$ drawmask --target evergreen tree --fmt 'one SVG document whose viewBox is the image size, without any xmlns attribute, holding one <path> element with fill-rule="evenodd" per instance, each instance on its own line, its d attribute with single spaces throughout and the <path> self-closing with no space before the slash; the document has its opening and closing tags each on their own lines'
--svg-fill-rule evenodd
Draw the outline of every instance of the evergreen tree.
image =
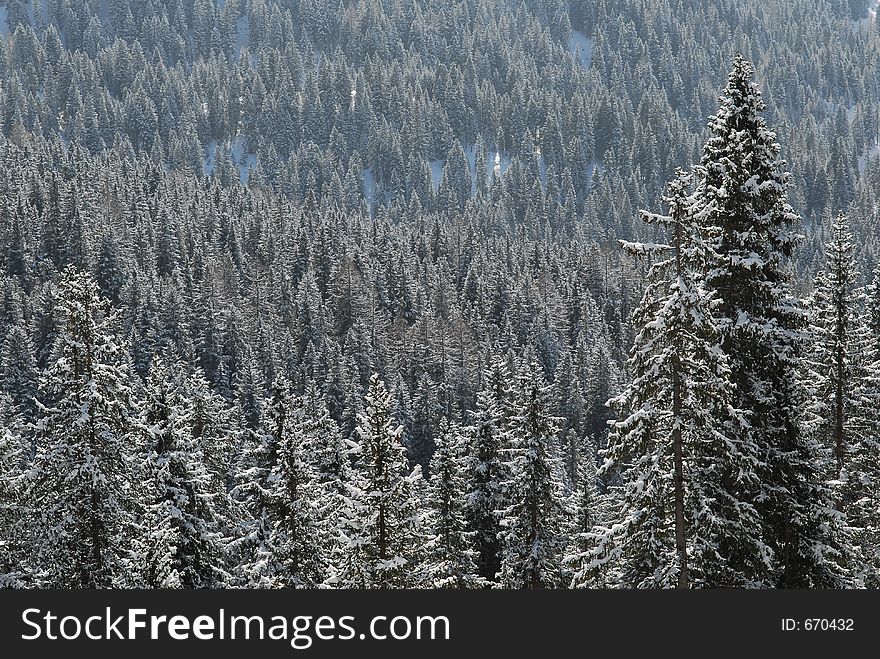
<svg viewBox="0 0 880 659">
<path fill-rule="evenodd" d="M 576 488 L 573 493 L 574 504 L 573 521 L 569 534 L 570 539 L 565 560 L 565 564 L 574 569 L 570 587 L 577 588 L 590 587 L 598 583 L 597 572 L 593 566 L 592 555 L 596 542 L 597 535 L 595 531 L 600 522 L 598 513 L 599 505 L 596 488 L 597 471 L 593 447 L 587 445 L 578 451 Z"/>
<path fill-rule="evenodd" d="M 501 528 L 500 523 L 502 512 L 507 506 L 505 483 L 508 479 L 506 457 L 503 452 L 507 445 L 507 435 L 503 427 L 506 422 L 500 407 L 507 402 L 498 400 L 491 390 L 484 390 L 477 394 L 477 408 L 473 413 L 471 424 L 466 430 L 468 438 L 468 456 L 464 466 L 466 471 L 466 486 L 465 512 L 469 530 L 473 535 L 479 576 L 491 582 L 495 581 L 501 566 Z M 503 386 L 499 376 L 497 386 Z"/>
<path fill-rule="evenodd" d="M 457 426 L 444 419 L 441 425 L 441 437 L 431 463 L 431 479 L 426 493 L 432 507 L 429 519 L 429 525 L 433 535 L 427 544 L 427 583 L 431 588 L 471 588 L 485 583 L 477 576 L 476 553 L 471 546 L 471 534 L 466 531 L 463 465 L 464 458 L 463 445 L 465 437 Z"/>
<path fill-rule="evenodd" d="M 125 585 L 130 571 L 126 553 L 132 538 L 137 491 L 134 485 L 132 455 L 133 408 L 124 353 L 113 332 L 115 317 L 101 299 L 94 279 L 71 268 L 64 271 L 59 287 L 56 310 L 61 330 L 54 348 L 52 362 L 39 381 L 41 400 L 36 426 L 37 449 L 26 487 L 31 544 L 28 554 L 35 579 L 40 585 L 68 588 L 92 588 Z"/>
<path fill-rule="evenodd" d="M 328 506 L 322 502 L 327 497 L 320 485 L 314 464 L 315 434 L 320 427 L 321 417 L 309 417 L 301 398 L 287 401 L 288 408 L 284 411 L 275 409 L 277 460 L 267 480 L 269 502 L 275 519 L 267 543 L 269 551 L 269 572 L 272 583 L 287 587 L 316 587 L 327 578 L 328 562 L 327 520 L 324 516 Z"/>
<path fill-rule="evenodd" d="M 30 457 L 20 432 L 20 424 L 12 411 L 12 404 L 7 396 L 0 394 L 0 588 L 9 587 L 18 587 L 26 585 L 26 576 L 22 568 L 22 561 L 29 548 L 21 528 L 21 512 L 25 509 L 22 490 L 25 473 Z"/>
<path fill-rule="evenodd" d="M 802 375 L 811 395 L 807 413 L 807 429 L 823 451 L 825 470 L 837 508 L 846 515 L 855 532 L 855 542 L 865 554 L 865 576 L 869 583 L 877 584 L 879 522 L 877 490 L 880 480 L 878 431 L 880 420 L 877 409 L 880 402 L 880 365 L 865 311 L 866 303 L 864 289 L 855 287 L 857 274 L 853 256 L 853 244 L 846 217 L 841 213 L 833 223 L 830 239 L 825 247 L 825 268 L 816 275 L 814 290 L 808 302 L 812 333 Z"/>
<path fill-rule="evenodd" d="M 557 588 L 567 584 L 562 563 L 563 542 L 562 534 L 566 521 L 562 498 L 561 469 L 552 453 L 557 439 L 556 419 L 550 415 L 551 405 L 549 398 L 550 387 L 543 382 L 538 365 L 533 361 L 517 378 L 516 403 L 519 411 L 512 419 L 512 472 L 509 484 L 510 500 L 501 520 L 503 545 L 500 578 L 505 587 L 523 589 Z"/>
<path fill-rule="evenodd" d="M 201 450 L 192 433 L 192 402 L 186 398 L 182 374 L 172 374 L 162 361 L 157 359 L 153 362 L 148 377 L 139 423 L 145 438 L 146 455 L 142 467 L 145 473 L 144 490 L 147 504 L 143 522 L 143 536 L 140 540 L 138 561 L 144 584 L 154 588 L 208 588 L 220 586 L 226 580 L 221 529 L 221 513 L 226 507 L 214 504 L 226 494 L 212 491 L 212 479 L 204 464 Z"/>
<path fill-rule="evenodd" d="M 409 472 L 405 446 L 401 443 L 402 427 L 393 425 L 391 414 L 392 397 L 376 373 L 370 379 L 362 413 L 358 415 L 357 435 L 360 441 L 355 451 L 356 461 L 352 482 L 346 485 L 348 493 L 341 516 L 339 530 L 340 542 L 336 564 L 338 572 L 331 582 L 342 587 L 376 588 L 415 587 L 422 585 L 423 576 L 422 555 L 424 517 L 416 497 L 421 479 L 419 467 Z"/>
<path fill-rule="evenodd" d="M 679 170 L 664 199 L 669 208 L 669 216 L 643 212 L 644 221 L 667 228 L 672 245 L 633 243 L 624 246 L 635 254 L 653 253 L 659 257 L 648 272 L 649 285 L 632 320 L 639 329 L 628 362 L 633 379 L 623 392 L 609 402 L 619 414 L 613 424 L 601 471 L 605 478 L 618 474 L 622 478 L 619 518 L 600 533 L 595 553 L 598 563 L 613 561 L 612 579 L 628 587 L 738 587 L 760 585 L 769 568 L 757 512 L 746 496 L 757 483 L 757 456 L 739 434 L 746 425 L 740 413 L 731 407 L 732 389 L 727 359 L 718 348 L 719 332 L 712 313 L 714 301 L 703 287 L 699 274 L 709 253 L 690 214 L 689 175 Z"/>
<path fill-rule="evenodd" d="M 752 493 L 764 526 L 763 537 L 775 559 L 771 584 L 783 587 L 833 587 L 847 584 L 844 531 L 839 516 L 831 513 L 827 493 L 816 470 L 814 448 L 802 431 L 799 409 L 804 397 L 796 382 L 805 312 L 789 286 L 786 264 L 798 240 L 793 226 L 799 219 L 785 198 L 790 178 L 779 156 L 780 147 L 760 113 L 765 109 L 751 63 L 738 54 L 720 101 L 720 107 L 709 123 L 710 134 L 697 169 L 697 184 L 693 211 L 708 239 L 711 257 L 706 274 L 707 287 L 718 301 L 717 312 L 721 348 L 728 356 L 735 393 L 733 404 L 746 414 L 749 428 L 745 442 L 757 450 L 759 489 Z"/>
</svg>

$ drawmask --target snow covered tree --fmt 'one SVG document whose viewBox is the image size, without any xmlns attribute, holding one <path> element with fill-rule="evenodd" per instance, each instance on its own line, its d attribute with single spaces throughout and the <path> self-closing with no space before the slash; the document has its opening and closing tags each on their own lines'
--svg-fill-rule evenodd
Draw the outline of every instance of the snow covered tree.
<svg viewBox="0 0 880 659">
<path fill-rule="evenodd" d="M 761 584 L 769 568 L 757 512 L 746 496 L 757 484 L 757 456 L 740 435 L 746 421 L 731 405 L 733 393 L 726 356 L 718 349 L 719 332 L 711 312 L 715 302 L 702 285 L 699 272 L 709 254 L 691 215 L 690 175 L 679 170 L 664 199 L 670 211 L 668 216 L 642 212 L 644 221 L 666 228 L 673 244 L 625 243 L 628 252 L 658 256 L 649 271 L 647 289 L 632 321 L 639 329 L 628 361 L 632 382 L 608 403 L 618 412 L 600 472 L 606 479 L 618 474 L 622 480 L 620 517 L 600 533 L 592 560 L 613 562 L 610 580 L 638 588 L 742 587 Z"/>
<path fill-rule="evenodd" d="M 857 275 L 853 254 L 853 244 L 846 217 L 841 213 L 832 224 L 830 238 L 825 247 L 825 267 L 816 275 L 814 291 L 808 301 L 812 333 L 801 377 L 810 393 L 806 427 L 825 455 L 824 468 L 838 509 L 846 514 L 855 534 L 855 542 L 865 554 L 868 581 L 877 584 L 880 553 L 880 500 L 877 493 L 880 482 L 880 421 L 880 366 L 873 336 L 867 321 L 865 289 L 855 287 Z"/>
<path fill-rule="evenodd" d="M 244 460 L 247 465 L 234 492 L 248 512 L 239 530 L 240 536 L 233 544 L 241 554 L 240 565 L 241 577 L 249 587 L 316 587 L 327 578 L 329 551 L 328 529 L 334 522 L 333 515 L 336 510 L 337 485 L 321 478 L 317 464 L 321 449 L 332 441 L 326 438 L 328 417 L 326 410 L 321 414 L 314 403 L 308 405 L 307 398 L 294 395 L 291 383 L 282 375 L 277 375 L 272 385 L 271 396 L 263 416 L 265 425 L 257 440 L 248 449 Z"/>
<path fill-rule="evenodd" d="M 539 365 L 533 362 L 517 376 L 515 399 L 518 412 L 513 417 L 511 430 L 512 446 L 509 450 L 513 456 L 511 477 L 507 485 L 509 489 L 509 504 L 503 512 L 501 538 L 503 543 L 500 578 L 505 587 L 520 589 L 540 589 L 566 586 L 562 562 L 564 546 L 562 532 L 566 524 L 562 493 L 561 466 L 553 454 L 557 431 L 556 420 L 550 413 L 552 406 L 549 397 L 550 387 L 543 382 Z"/>
<path fill-rule="evenodd" d="M 490 582 L 495 581 L 501 566 L 500 518 L 507 505 L 505 483 L 508 479 L 507 457 L 504 453 L 508 436 L 503 427 L 505 423 L 500 407 L 507 404 L 505 400 L 499 401 L 490 389 L 477 394 L 477 409 L 473 412 L 471 423 L 466 429 L 468 444 L 468 455 L 464 465 L 466 482 L 465 513 L 469 531 L 473 533 L 473 538 L 479 575 Z M 502 386 L 499 376 L 498 387 Z"/>
<path fill-rule="evenodd" d="M 307 427 L 314 422 L 301 417 L 284 436 L 278 447 L 279 460 L 269 477 L 268 484 L 278 519 L 269 537 L 268 544 L 273 565 L 271 571 L 278 583 L 287 587 L 315 587 L 323 582 L 327 574 L 327 538 L 321 513 L 323 493 L 319 486 L 315 469 L 308 459 L 311 445 Z"/>
<path fill-rule="evenodd" d="M 593 566 L 592 553 L 597 537 L 596 528 L 600 524 L 599 505 L 596 486 L 597 468 L 595 461 L 595 449 L 585 440 L 577 451 L 577 478 L 572 496 L 573 511 L 567 551 L 564 563 L 573 570 L 571 586 L 575 588 L 591 587 L 598 584 L 598 572 Z"/>
<path fill-rule="evenodd" d="M 738 55 L 717 109 L 709 124 L 710 133 L 698 168 L 693 212 L 708 241 L 711 257 L 706 270 L 706 285 L 716 300 L 720 347 L 728 356 L 735 392 L 733 405 L 746 413 L 749 429 L 743 445 L 751 445 L 761 463 L 757 470 L 760 488 L 752 493 L 764 526 L 763 538 L 774 557 L 774 573 L 769 584 L 784 587 L 833 587 L 847 584 L 843 520 L 833 510 L 816 468 L 814 447 L 801 429 L 800 409 L 804 397 L 796 381 L 805 319 L 803 307 L 791 290 L 785 265 L 799 239 L 793 227 L 799 220 L 785 197 L 790 178 L 779 155 L 780 147 L 761 114 L 765 108 L 750 62 Z"/>
<path fill-rule="evenodd" d="M 146 454 L 142 466 L 146 476 L 142 487 L 147 499 L 137 561 L 145 585 L 154 588 L 208 588 L 220 586 L 226 579 L 224 564 L 221 515 L 214 505 L 226 492 L 213 492 L 211 476 L 204 464 L 201 450 L 192 433 L 192 402 L 186 398 L 182 374 L 173 374 L 161 360 L 155 359 L 151 366 L 145 390 L 145 400 L 140 411 L 139 424 L 144 435 Z M 218 505 L 219 511 L 225 510 L 225 506 Z"/>
<path fill-rule="evenodd" d="M 0 588 L 15 587 L 26 584 L 25 575 L 22 569 L 22 561 L 28 550 L 27 535 L 22 527 L 22 514 L 26 509 L 22 495 L 22 488 L 30 456 L 20 432 L 21 426 L 13 413 L 11 400 L 4 394 L 0 393 Z"/>
<path fill-rule="evenodd" d="M 458 426 L 445 419 L 441 423 L 441 435 L 437 442 L 437 448 L 431 462 L 431 477 L 427 491 L 427 499 L 432 508 L 428 521 L 432 536 L 427 545 L 427 584 L 434 588 L 472 588 L 486 583 L 477 575 L 476 554 L 471 545 L 471 533 L 467 533 L 465 516 L 464 443 L 466 438 Z"/>
<path fill-rule="evenodd" d="M 70 267 L 62 274 L 56 307 L 60 330 L 51 363 L 39 382 L 41 400 L 36 427 L 36 454 L 27 478 L 26 494 L 33 535 L 29 555 L 34 576 L 41 585 L 66 588 L 88 588 L 107 587 L 126 583 L 129 568 L 126 553 L 132 538 L 136 496 L 131 455 L 133 412 L 125 355 L 113 332 L 115 317 L 101 298 L 94 279 Z"/>
<path fill-rule="evenodd" d="M 341 512 L 339 527 L 339 545 L 335 562 L 337 573 L 329 581 L 340 587 L 370 588 L 417 587 L 423 583 L 422 557 L 424 538 L 424 518 L 417 495 L 421 479 L 419 467 L 409 472 L 406 450 L 401 441 L 402 427 L 393 425 L 391 414 L 392 397 L 375 373 L 371 378 L 364 403 L 364 412 L 358 415 L 357 435 L 360 441 L 354 452 L 357 459 L 352 481 L 345 485 L 348 493 Z"/>
<path fill-rule="evenodd" d="M 279 375 L 272 382 L 269 399 L 266 403 L 264 413 L 260 415 L 263 424 L 259 432 L 249 433 L 240 458 L 234 466 L 237 481 L 230 493 L 241 509 L 230 548 L 238 563 L 238 576 L 246 585 L 271 587 L 275 585 L 269 538 L 277 521 L 277 511 L 273 500 L 277 494 L 269 482 L 279 463 L 279 453 L 280 443 L 291 429 L 294 396 L 291 383 L 285 376 Z M 277 484 L 277 478 L 272 480 Z"/>
</svg>

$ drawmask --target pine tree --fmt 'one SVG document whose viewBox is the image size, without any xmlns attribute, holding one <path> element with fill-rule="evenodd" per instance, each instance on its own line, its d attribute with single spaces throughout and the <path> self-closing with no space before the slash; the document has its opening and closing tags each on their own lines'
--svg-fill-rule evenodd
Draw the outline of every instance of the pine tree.
<svg viewBox="0 0 880 659">
<path fill-rule="evenodd" d="M 419 467 L 409 473 L 405 447 L 401 441 L 402 427 L 393 425 L 391 414 L 392 397 L 376 374 L 371 376 L 363 413 L 359 414 L 356 433 L 360 441 L 355 453 L 357 461 L 340 520 L 338 557 L 336 561 L 337 573 L 330 582 L 342 587 L 374 588 L 415 587 L 422 585 L 423 514 L 416 497 L 421 479 Z"/>
<path fill-rule="evenodd" d="M 146 476 L 142 487 L 147 499 L 143 523 L 144 532 L 139 544 L 139 564 L 145 586 L 156 588 L 208 588 L 220 586 L 226 580 L 221 529 L 221 512 L 226 507 L 214 503 L 225 497 L 225 492 L 213 492 L 211 476 L 204 464 L 202 452 L 192 433 L 192 402 L 186 398 L 183 377 L 179 374 L 173 375 L 161 360 L 156 359 L 151 366 L 145 390 L 146 397 L 140 412 L 139 424 L 145 437 L 146 454 L 142 466 Z"/>
<path fill-rule="evenodd" d="M 516 402 L 519 412 L 513 417 L 511 430 L 513 459 L 511 477 L 508 485 L 510 500 L 501 520 L 503 545 L 500 578 L 506 588 L 529 589 L 555 588 L 568 585 L 562 563 L 564 546 L 562 536 L 566 523 L 562 494 L 561 467 L 552 454 L 557 438 L 556 418 L 550 415 L 551 405 L 549 398 L 550 387 L 543 382 L 538 365 L 534 361 L 517 376 Z"/>
<path fill-rule="evenodd" d="M 30 456 L 21 433 L 21 424 L 18 416 L 13 413 L 11 400 L 4 394 L 0 393 L 0 588 L 26 586 L 26 575 L 23 569 L 23 559 L 28 549 L 28 544 L 24 541 L 26 537 L 21 528 L 21 513 L 24 508 L 22 494 L 24 479 Z"/>
<path fill-rule="evenodd" d="M 427 584 L 434 588 L 472 588 L 486 583 L 477 576 L 476 553 L 471 546 L 471 533 L 466 532 L 465 507 L 464 453 L 463 448 L 465 437 L 458 426 L 445 419 L 441 423 L 441 436 L 438 440 L 437 449 L 431 461 L 431 478 L 427 492 L 427 499 L 432 507 L 428 522 L 433 535 L 427 544 Z"/>
<path fill-rule="evenodd" d="M 846 515 L 855 533 L 854 542 L 863 550 L 866 561 L 865 577 L 869 583 L 877 584 L 880 531 L 877 489 L 880 484 L 878 429 L 880 425 L 880 364 L 866 313 L 866 296 L 863 288 L 855 288 L 857 274 L 853 254 L 853 244 L 846 217 L 841 213 L 833 223 L 830 239 L 825 246 L 825 268 L 816 275 L 814 291 L 808 301 L 812 330 L 812 334 L 802 376 L 810 392 L 806 426 L 826 457 L 824 473 L 829 482 L 837 508 Z"/>
<path fill-rule="evenodd" d="M 593 566 L 592 556 L 597 537 L 596 529 L 600 522 L 599 510 L 600 506 L 596 488 L 597 470 L 594 447 L 585 441 L 577 450 L 577 478 L 572 496 L 574 509 L 572 516 L 573 521 L 569 530 L 569 540 L 564 563 L 573 570 L 571 588 L 582 588 L 594 586 L 598 583 L 597 572 Z"/>
<path fill-rule="evenodd" d="M 92 277 L 69 268 L 62 274 L 56 310 L 61 323 L 51 365 L 39 380 L 41 402 L 36 425 L 37 447 L 25 494 L 33 524 L 30 557 L 35 578 L 44 586 L 95 588 L 124 584 L 129 572 L 126 551 L 133 534 L 136 489 L 130 452 L 133 430 L 130 377 L 125 365 L 125 355 L 113 333 L 115 318 L 101 298 Z"/>
<path fill-rule="evenodd" d="M 229 547 L 237 556 L 239 579 L 247 585 L 255 587 L 275 587 L 275 581 L 269 539 L 278 520 L 278 511 L 273 500 L 277 494 L 270 483 L 270 478 L 277 484 L 277 478 L 272 478 L 272 474 L 278 470 L 280 444 L 290 430 L 294 395 L 290 381 L 282 375 L 278 375 L 272 383 L 270 396 L 260 417 L 263 424 L 259 432 L 249 433 L 240 457 L 234 464 L 236 482 L 230 492 L 232 499 L 238 503 L 241 509 L 234 539 Z"/>
<path fill-rule="evenodd" d="M 320 429 L 321 417 L 310 417 L 301 399 L 291 401 L 277 443 L 277 461 L 268 478 L 269 501 L 276 519 L 268 538 L 270 573 L 273 583 L 290 588 L 312 588 L 322 584 L 327 577 L 328 565 L 328 543 L 326 525 L 329 520 L 323 515 L 327 509 L 325 490 L 320 485 L 314 464 L 316 441 L 315 433 Z"/>
<path fill-rule="evenodd" d="M 730 404 L 732 394 L 726 357 L 716 348 L 719 336 L 712 312 L 714 301 L 704 289 L 699 275 L 708 253 L 691 215 L 690 176 L 679 169 L 664 199 L 670 209 L 667 216 L 642 212 L 644 221 L 666 228 L 672 239 L 672 245 L 634 243 L 624 245 L 631 253 L 659 256 L 648 272 L 648 287 L 632 320 L 639 329 L 628 361 L 633 380 L 609 403 L 617 412 L 600 474 L 606 478 L 619 474 L 622 480 L 620 520 L 600 532 L 595 552 L 596 565 L 608 560 L 614 563 L 613 577 L 629 587 L 740 587 L 754 584 L 767 559 L 756 511 L 745 496 L 756 481 L 756 458 L 738 434 L 745 421 Z"/>
<path fill-rule="evenodd" d="M 745 442 L 754 446 L 760 463 L 758 471 L 760 489 L 753 493 L 764 527 L 763 538 L 776 559 L 772 583 L 781 587 L 833 587 L 847 584 L 844 531 L 817 473 L 813 447 L 802 431 L 799 410 L 804 397 L 794 378 L 800 363 L 804 310 L 790 289 L 785 265 L 798 240 L 793 227 L 799 219 L 785 198 L 790 178 L 779 156 L 780 147 L 760 113 L 765 109 L 751 63 L 737 55 L 716 115 L 709 121 L 710 136 L 703 149 L 693 210 L 709 242 L 711 258 L 706 275 L 707 287 L 716 299 L 721 348 L 728 356 L 735 393 L 733 404 L 745 413 L 750 427 Z"/>
<path fill-rule="evenodd" d="M 502 512 L 507 506 L 505 483 L 509 479 L 505 456 L 503 452 L 507 445 L 506 421 L 500 408 L 507 404 L 505 400 L 499 401 L 494 393 L 488 389 L 477 393 L 477 408 L 466 431 L 468 440 L 468 457 L 464 466 L 466 473 L 466 504 L 465 512 L 469 531 L 474 534 L 473 540 L 477 556 L 478 574 L 487 581 L 494 582 L 501 567 L 501 530 L 500 521 Z M 498 375 L 496 386 L 503 387 L 502 381 L 503 375 Z M 500 362 L 497 369 L 500 374 Z"/>
</svg>

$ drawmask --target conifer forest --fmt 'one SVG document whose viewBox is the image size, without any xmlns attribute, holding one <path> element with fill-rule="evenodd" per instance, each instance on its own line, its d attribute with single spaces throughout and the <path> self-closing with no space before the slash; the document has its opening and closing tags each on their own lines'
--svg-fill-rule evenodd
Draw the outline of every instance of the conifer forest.
<svg viewBox="0 0 880 659">
<path fill-rule="evenodd" d="M 876 588 L 880 577 L 880 1 L 866 0 L 0 0 L 0 586 L 8 588 Z"/>
</svg>

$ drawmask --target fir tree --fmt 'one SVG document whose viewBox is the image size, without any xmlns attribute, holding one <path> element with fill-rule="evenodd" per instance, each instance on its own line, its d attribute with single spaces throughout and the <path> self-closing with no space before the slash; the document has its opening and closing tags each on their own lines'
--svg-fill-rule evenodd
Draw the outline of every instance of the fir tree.
<svg viewBox="0 0 880 659">
<path fill-rule="evenodd" d="M 126 554 L 133 532 L 136 490 L 134 484 L 131 450 L 133 429 L 130 376 L 125 366 L 125 356 L 112 330 L 115 318 L 101 298 L 93 278 L 69 267 L 61 276 L 56 311 L 60 320 L 60 333 L 54 349 L 54 358 L 39 383 L 41 402 L 36 424 L 37 450 L 28 478 L 26 492 L 33 535 L 29 555 L 35 576 L 43 586 L 95 588 L 125 584 L 130 570 Z"/>
<path fill-rule="evenodd" d="M 839 516 L 829 512 L 833 509 L 815 467 L 814 448 L 802 431 L 799 409 L 804 399 L 795 377 L 800 364 L 805 312 L 789 286 L 786 263 L 799 239 L 793 227 L 799 220 L 785 197 L 790 178 L 779 155 L 780 147 L 760 113 L 765 109 L 751 63 L 737 55 L 717 112 L 709 123 L 710 136 L 703 149 L 693 211 L 708 240 L 711 256 L 706 275 L 707 288 L 718 301 L 717 312 L 721 348 L 728 356 L 735 392 L 733 404 L 745 413 L 750 427 L 744 442 L 753 446 L 760 463 L 757 471 L 760 488 L 752 493 L 764 526 L 763 537 L 775 560 L 771 584 L 783 587 L 833 587 L 847 584 L 844 530 Z"/>
<path fill-rule="evenodd" d="M 746 421 L 731 405 L 732 389 L 727 359 L 717 346 L 719 335 L 712 312 L 714 302 L 699 278 L 708 253 L 691 215 L 690 176 L 679 170 L 664 199 L 670 209 L 667 216 L 643 212 L 643 220 L 667 228 L 672 245 L 631 243 L 624 246 L 635 254 L 653 253 L 659 257 L 648 272 L 649 285 L 632 320 L 639 329 L 629 360 L 632 382 L 609 402 L 617 412 L 601 472 L 605 478 L 618 474 L 622 480 L 620 517 L 600 533 L 594 553 L 597 565 L 613 562 L 612 580 L 620 579 L 624 586 L 644 588 L 737 587 L 757 585 L 769 568 L 757 512 L 746 496 L 757 483 L 757 457 L 740 435 Z"/>
<path fill-rule="evenodd" d="M 327 579 L 328 561 L 328 549 L 325 493 L 318 481 L 318 475 L 314 465 L 315 433 L 320 427 L 322 417 L 309 417 L 301 398 L 289 401 L 289 407 L 283 415 L 283 424 L 277 427 L 277 461 L 267 479 L 269 502 L 275 519 L 267 542 L 269 553 L 269 573 L 273 583 L 287 587 L 316 587 Z"/>
<path fill-rule="evenodd" d="M 566 522 L 562 498 L 561 467 L 552 454 L 557 438 L 556 419 L 550 415 L 551 405 L 549 398 L 550 387 L 542 381 L 537 363 L 533 362 L 517 377 L 516 403 L 519 411 L 512 419 L 512 474 L 508 485 L 510 500 L 501 520 L 503 545 L 500 578 L 506 588 L 535 589 L 554 588 L 566 585 L 562 562 L 563 552 L 562 532 Z"/>
<path fill-rule="evenodd" d="M 21 433 L 21 424 L 12 411 L 12 404 L 5 394 L 0 393 L 0 588 L 9 587 L 20 587 L 26 585 L 26 576 L 22 568 L 22 561 L 28 550 L 28 544 L 24 541 L 26 537 L 21 526 L 21 512 L 25 510 L 22 487 L 30 456 Z"/>
<path fill-rule="evenodd" d="M 355 451 L 356 463 L 352 482 L 346 485 L 347 494 L 340 520 L 337 573 L 331 582 L 342 587 L 378 588 L 413 587 L 422 585 L 423 515 L 416 497 L 421 478 L 419 467 L 409 472 L 405 446 L 401 443 L 402 427 L 393 425 L 391 414 L 392 397 L 376 374 L 371 376 L 363 413 L 359 414 L 356 433 L 360 441 Z"/>
<path fill-rule="evenodd" d="M 814 290 L 808 302 L 812 333 L 802 375 L 810 394 L 810 403 L 807 410 L 807 428 L 822 450 L 826 474 L 838 510 L 846 514 L 855 534 L 854 540 L 866 555 L 865 576 L 870 583 L 877 584 L 879 526 L 877 488 L 880 483 L 878 428 L 880 421 L 877 409 L 880 402 L 880 368 L 874 341 L 865 312 L 866 302 L 864 289 L 855 287 L 857 275 L 853 254 L 853 244 L 846 217 L 841 213 L 833 223 L 830 239 L 825 246 L 825 267 L 816 276 Z"/>
<path fill-rule="evenodd" d="M 215 502 L 226 494 L 212 491 L 212 479 L 204 464 L 201 449 L 192 434 L 192 402 L 186 398 L 182 374 L 172 375 L 162 361 L 157 359 L 151 367 L 146 387 L 146 397 L 140 413 L 140 426 L 145 436 L 146 454 L 142 467 L 146 477 L 143 486 L 147 502 L 140 545 L 139 561 L 145 586 L 156 588 L 208 588 L 220 586 L 225 580 L 221 517 L 222 505 L 215 508 Z"/>
<path fill-rule="evenodd" d="M 464 466 L 466 471 L 466 487 L 465 512 L 469 530 L 473 535 L 478 571 L 481 577 L 491 582 L 495 581 L 501 566 L 500 518 L 507 505 L 505 483 L 508 479 L 506 457 L 503 452 L 507 445 L 507 436 L 503 428 L 505 421 L 500 407 L 507 402 L 498 400 L 489 389 L 477 394 L 477 408 L 473 414 L 470 426 L 466 430 L 468 438 L 468 456 Z M 502 386 L 499 378 L 498 386 Z"/>
<path fill-rule="evenodd" d="M 585 445 L 578 450 L 577 465 L 577 478 L 572 496 L 573 512 L 566 557 L 564 563 L 573 570 L 571 587 L 576 588 L 590 587 L 598 583 L 598 575 L 592 564 L 592 555 L 597 536 L 596 531 L 600 521 L 598 513 L 599 505 L 596 488 L 597 471 L 594 448 L 584 441 Z"/>
<path fill-rule="evenodd" d="M 441 424 L 441 437 L 437 441 L 437 448 L 431 462 L 431 475 L 427 495 L 432 507 L 428 522 L 433 535 L 427 544 L 428 585 L 435 588 L 468 588 L 478 586 L 484 582 L 476 574 L 476 553 L 471 546 L 471 534 L 466 531 L 463 465 L 464 458 L 463 443 L 465 438 L 457 426 L 445 419 Z"/>
</svg>

